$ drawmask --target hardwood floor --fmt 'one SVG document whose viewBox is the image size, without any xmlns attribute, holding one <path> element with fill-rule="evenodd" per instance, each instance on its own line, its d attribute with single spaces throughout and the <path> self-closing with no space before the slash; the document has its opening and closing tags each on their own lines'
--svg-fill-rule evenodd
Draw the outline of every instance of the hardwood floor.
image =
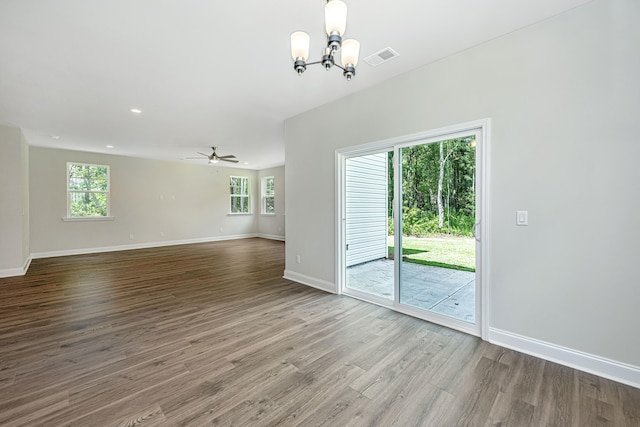
<svg viewBox="0 0 640 427">
<path fill-rule="evenodd" d="M 284 243 L 258 239 L 241 240 L 110 253 L 34 260 L 26 276 L 0 280 L 0 425 L 149 426 L 153 425 L 342 426 L 640 426 L 640 390 L 483 342 L 476 338 L 347 297 L 332 295 L 282 279 L 284 264 Z"/>
</svg>

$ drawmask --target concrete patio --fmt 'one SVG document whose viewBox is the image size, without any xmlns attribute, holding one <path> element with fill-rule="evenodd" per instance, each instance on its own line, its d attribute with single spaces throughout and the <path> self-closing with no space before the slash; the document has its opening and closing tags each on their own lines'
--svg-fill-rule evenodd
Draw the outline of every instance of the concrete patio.
<svg viewBox="0 0 640 427">
<path fill-rule="evenodd" d="M 475 323 L 475 273 L 406 262 L 402 262 L 401 269 L 400 302 L 413 307 L 444 315 L 471 323 Z M 348 267 L 346 282 L 347 288 L 393 300 L 394 276 L 394 261 L 389 259 L 380 259 Z"/>
</svg>

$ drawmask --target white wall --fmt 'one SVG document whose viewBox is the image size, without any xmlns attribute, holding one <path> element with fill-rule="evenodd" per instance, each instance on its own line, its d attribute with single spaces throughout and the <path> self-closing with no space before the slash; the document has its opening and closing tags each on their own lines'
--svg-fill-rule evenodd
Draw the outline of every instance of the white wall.
<svg viewBox="0 0 640 427">
<path fill-rule="evenodd" d="M 272 176 L 274 177 L 275 193 L 275 215 L 260 215 L 258 219 L 258 234 L 263 237 L 280 240 L 285 240 L 285 166 L 271 168 L 258 171 L 258 184 L 260 187 L 262 178 Z M 260 205 L 256 204 L 256 212 L 260 213 Z M 258 203 L 261 203 L 260 199 L 257 199 Z M 260 198 L 260 193 L 257 194 Z"/>
<path fill-rule="evenodd" d="M 64 253 L 86 252 L 96 248 L 109 248 L 122 246 L 155 244 L 166 242 L 204 240 L 252 235 L 257 232 L 257 219 L 259 211 L 257 171 L 143 159 L 83 152 L 30 147 L 30 165 L 31 249 L 34 256 L 46 256 Z M 111 214 L 116 218 L 112 221 L 65 222 L 61 219 L 66 216 L 66 165 L 68 161 L 110 165 L 111 179 Z M 230 215 L 229 175 L 248 176 L 252 193 L 253 215 Z"/>
<path fill-rule="evenodd" d="M 598 0 L 383 83 L 285 121 L 287 183 L 286 269 L 290 277 L 304 277 L 309 284 L 335 286 L 335 149 L 341 148 L 485 118 L 492 118 L 489 199 L 491 230 L 489 238 L 490 327 L 532 343 L 541 342 L 640 368 L 638 263 L 640 155 L 638 128 L 640 113 L 640 25 L 640 3 L 636 0 Z M 529 210 L 529 227 L 515 227 L 515 210 Z M 363 64 L 361 72 L 376 72 Z M 297 265 L 295 256 L 300 254 L 302 262 Z"/>
<path fill-rule="evenodd" d="M 28 243 L 29 235 L 28 175 L 28 150 L 20 129 L 7 126 L 0 126 L 0 277 L 22 274 L 25 266 L 29 259 L 29 247 Z"/>
</svg>

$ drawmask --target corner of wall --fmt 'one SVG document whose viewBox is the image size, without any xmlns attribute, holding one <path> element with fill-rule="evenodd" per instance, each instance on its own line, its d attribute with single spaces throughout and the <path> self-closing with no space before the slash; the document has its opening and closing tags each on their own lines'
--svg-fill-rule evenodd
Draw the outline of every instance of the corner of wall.
<svg viewBox="0 0 640 427">
<path fill-rule="evenodd" d="M 0 198 L 3 202 L 0 206 L 0 276 L 22 275 L 23 266 L 29 257 L 29 230 L 28 199 L 29 195 L 28 180 L 28 148 L 21 130 L 16 127 L 0 125 Z"/>
<path fill-rule="evenodd" d="M 335 284 L 324 280 L 309 276 L 289 270 L 285 270 L 284 274 L 284 278 L 301 284 L 316 288 L 323 291 L 331 293 L 337 293 L 337 288 Z"/>
<path fill-rule="evenodd" d="M 30 181 L 29 177 L 30 173 L 29 152 L 29 145 L 21 131 L 21 161 L 22 183 L 22 259 L 26 267 L 22 269 L 26 272 L 31 261 L 30 250 L 31 247 L 30 242 Z"/>
</svg>

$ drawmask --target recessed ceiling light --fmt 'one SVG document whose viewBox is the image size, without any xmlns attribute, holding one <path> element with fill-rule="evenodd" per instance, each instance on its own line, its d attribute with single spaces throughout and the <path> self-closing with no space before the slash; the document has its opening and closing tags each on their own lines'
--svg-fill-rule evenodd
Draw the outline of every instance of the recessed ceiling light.
<svg viewBox="0 0 640 427">
<path fill-rule="evenodd" d="M 137 108 L 131 108 L 128 110 L 132 113 L 137 114 L 141 114 L 142 112 L 143 111 Z"/>
<path fill-rule="evenodd" d="M 55 140 L 59 140 L 60 138 L 60 136 L 56 135 L 52 135 L 51 138 Z"/>
<path fill-rule="evenodd" d="M 114 148 L 114 146 L 109 144 L 109 145 L 104 146 L 107 148 L 111 148 L 109 149 Z"/>
<path fill-rule="evenodd" d="M 244 162 L 244 165 L 248 165 L 250 163 L 248 162 Z"/>
</svg>

